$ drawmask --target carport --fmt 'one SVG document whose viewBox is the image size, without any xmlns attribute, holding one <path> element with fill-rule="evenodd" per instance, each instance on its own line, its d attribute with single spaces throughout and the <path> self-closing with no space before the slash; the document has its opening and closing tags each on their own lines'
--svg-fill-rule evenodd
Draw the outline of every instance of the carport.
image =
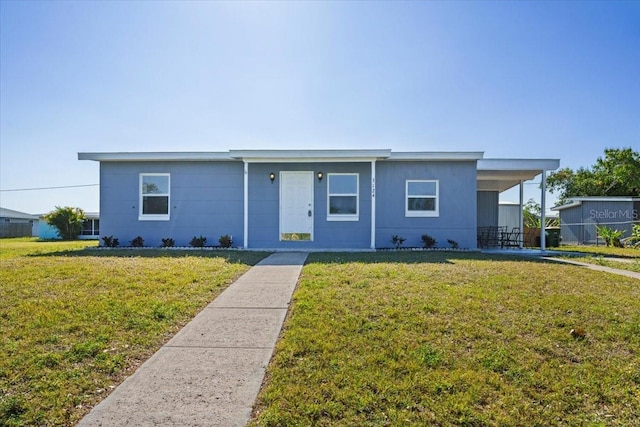
<svg viewBox="0 0 640 427">
<path fill-rule="evenodd" d="M 559 165 L 559 159 L 479 159 L 477 166 L 478 216 L 478 226 L 492 221 L 495 216 L 495 223 L 497 227 L 497 218 L 499 194 L 519 185 L 519 229 L 523 231 L 523 217 L 522 213 L 524 202 L 524 182 L 535 179 L 539 174 L 541 178 L 541 228 L 540 242 L 541 250 L 546 250 L 545 231 L 546 187 L 546 172 L 558 169 Z M 518 246 L 522 248 L 522 238 Z"/>
</svg>

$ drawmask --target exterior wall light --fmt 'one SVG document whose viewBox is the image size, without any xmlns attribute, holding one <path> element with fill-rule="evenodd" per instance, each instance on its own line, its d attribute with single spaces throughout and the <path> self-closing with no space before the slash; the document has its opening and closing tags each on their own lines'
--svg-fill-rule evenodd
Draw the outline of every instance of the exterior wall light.
<svg viewBox="0 0 640 427">
<path fill-rule="evenodd" d="M 323 172 L 319 171 L 317 174 L 318 181 L 321 182 L 322 182 L 323 176 Z"/>
<path fill-rule="evenodd" d="M 271 183 L 273 183 L 275 179 L 275 174 L 276 173 L 272 172 L 269 174 L 269 178 L 271 181 Z"/>
</svg>

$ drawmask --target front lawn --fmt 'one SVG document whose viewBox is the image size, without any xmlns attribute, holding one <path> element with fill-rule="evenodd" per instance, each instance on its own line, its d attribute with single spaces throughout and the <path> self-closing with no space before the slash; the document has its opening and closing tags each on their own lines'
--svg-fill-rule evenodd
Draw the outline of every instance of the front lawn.
<svg viewBox="0 0 640 427">
<path fill-rule="evenodd" d="M 108 251 L 82 250 L 98 242 L 39 242 L 33 239 L 1 239 L 0 248 L 0 426 L 40 425 L 45 426 L 71 426 L 174 334 L 241 274 L 264 257 L 265 253 L 234 251 L 145 251 L 126 250 Z"/>
<path fill-rule="evenodd" d="M 640 281 L 562 264 L 474 254 L 393 252 L 365 254 L 312 254 L 304 267 L 292 307 L 254 410 L 251 426 L 344 426 L 467 425 L 640 425 Z"/>
</svg>

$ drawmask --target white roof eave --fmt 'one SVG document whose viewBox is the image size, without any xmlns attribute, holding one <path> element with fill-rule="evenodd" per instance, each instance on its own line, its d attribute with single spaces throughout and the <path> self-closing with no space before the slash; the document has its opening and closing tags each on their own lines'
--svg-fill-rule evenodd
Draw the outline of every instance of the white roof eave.
<svg viewBox="0 0 640 427">
<path fill-rule="evenodd" d="M 374 150 L 358 150 L 353 150 L 229 150 L 230 157 L 241 160 L 251 162 L 277 162 L 281 161 L 290 162 L 340 161 L 360 161 L 364 160 L 368 161 L 388 158 L 391 154 L 391 150 L 384 149 Z"/>
<path fill-rule="evenodd" d="M 236 159 L 231 158 L 227 152 L 80 152 L 78 155 L 78 160 L 89 160 L 109 162 L 110 161 L 210 161 L 214 160 L 219 161 L 231 161 Z"/>
<path fill-rule="evenodd" d="M 582 201 L 574 201 L 570 200 L 570 202 L 563 205 L 555 206 L 550 209 L 553 211 L 559 211 L 570 208 L 575 207 L 582 205 Z"/>
<path fill-rule="evenodd" d="M 567 199 L 568 203 L 550 208 L 555 211 L 558 211 L 582 205 L 585 202 L 640 202 L 640 197 L 635 197 L 631 196 L 627 197 L 623 196 L 585 196 L 583 197 L 574 197 Z"/>
<path fill-rule="evenodd" d="M 484 159 L 478 160 L 478 171 L 487 170 L 497 170 L 506 171 L 511 170 L 515 171 L 522 170 L 530 170 L 549 171 L 558 169 L 560 165 L 560 159 L 494 159 L 488 158 Z"/>
<path fill-rule="evenodd" d="M 405 161 L 410 161 L 414 160 L 421 161 L 427 160 L 432 161 L 478 161 L 483 158 L 483 152 L 477 152 L 472 152 L 396 152 L 392 153 L 388 160 Z"/>
<path fill-rule="evenodd" d="M 402 152 L 392 153 L 390 149 L 360 150 L 231 150 L 227 152 L 84 152 L 78 153 L 78 160 L 111 161 L 225 161 L 267 162 L 299 162 L 303 163 L 314 162 L 366 162 L 378 160 L 417 161 L 475 161 L 482 158 L 483 152 Z"/>
</svg>

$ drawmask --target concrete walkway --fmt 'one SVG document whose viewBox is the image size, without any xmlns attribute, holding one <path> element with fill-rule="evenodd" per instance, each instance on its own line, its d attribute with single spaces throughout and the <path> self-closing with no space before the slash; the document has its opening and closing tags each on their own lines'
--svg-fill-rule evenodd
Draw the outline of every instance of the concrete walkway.
<svg viewBox="0 0 640 427">
<path fill-rule="evenodd" d="M 640 273 L 622 269 L 618 269 L 600 265 L 589 263 L 582 262 L 574 260 L 570 260 L 565 258 L 549 257 L 543 257 L 544 259 L 553 261 L 563 263 L 579 266 L 598 271 L 601 271 L 637 279 L 640 279 Z"/>
<path fill-rule="evenodd" d="M 591 263 L 581 262 L 574 259 L 560 258 L 557 256 L 568 255 L 572 255 L 576 257 L 586 256 L 584 253 L 578 252 L 543 251 L 538 249 L 531 249 L 527 248 L 521 249 L 507 249 L 497 248 L 495 249 L 483 249 L 480 253 L 489 254 L 510 255 L 539 257 L 539 258 L 556 262 L 580 266 L 594 270 L 601 271 L 633 278 L 640 279 L 640 273 L 627 270 L 598 265 Z M 632 259 L 628 259 L 606 257 L 603 259 L 617 262 L 630 263 L 635 261 Z"/>
<path fill-rule="evenodd" d="M 252 268 L 228 288 L 98 405 L 80 421 L 79 426 L 244 426 L 250 418 L 252 408 L 287 312 L 291 297 L 307 253 L 274 253 Z"/>
</svg>

